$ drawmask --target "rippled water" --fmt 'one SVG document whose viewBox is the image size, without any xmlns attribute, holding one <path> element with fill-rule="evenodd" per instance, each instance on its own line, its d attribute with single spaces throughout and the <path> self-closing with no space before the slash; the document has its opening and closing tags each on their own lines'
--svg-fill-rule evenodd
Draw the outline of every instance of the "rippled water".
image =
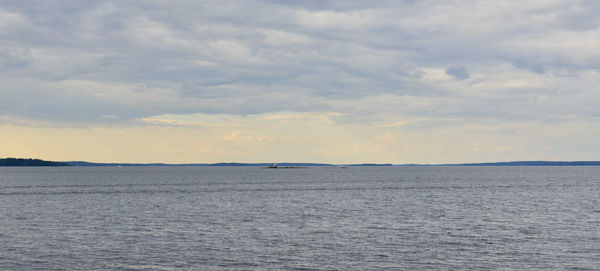
<svg viewBox="0 0 600 271">
<path fill-rule="evenodd" d="M 557 269 L 600 270 L 600 167 L 378 167 L 271 169 L 248 167 L 72 167 L 68 168 L 0 168 L 0 270 L 334 270 L 486 270 L 491 269 L 546 270 Z"/>
</svg>

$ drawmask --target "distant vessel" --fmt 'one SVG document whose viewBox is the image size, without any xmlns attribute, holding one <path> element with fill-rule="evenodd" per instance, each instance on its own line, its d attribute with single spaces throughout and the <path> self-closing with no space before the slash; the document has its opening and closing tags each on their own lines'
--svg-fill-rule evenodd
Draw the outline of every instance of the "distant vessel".
<svg viewBox="0 0 600 271">
<path fill-rule="evenodd" d="M 285 169 L 300 168 L 304 168 L 306 167 L 292 166 L 280 166 L 276 163 L 273 164 L 266 167 L 264 168 L 275 169 Z"/>
</svg>

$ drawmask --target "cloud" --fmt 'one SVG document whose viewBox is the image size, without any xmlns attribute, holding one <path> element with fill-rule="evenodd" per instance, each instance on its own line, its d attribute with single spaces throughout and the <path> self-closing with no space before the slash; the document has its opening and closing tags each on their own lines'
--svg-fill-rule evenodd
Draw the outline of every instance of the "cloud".
<svg viewBox="0 0 600 271">
<path fill-rule="evenodd" d="M 454 76 L 456 78 L 461 80 L 468 79 L 470 76 L 469 70 L 466 67 L 462 66 L 454 66 L 447 68 L 445 71 L 446 74 Z"/>
<path fill-rule="evenodd" d="M 592 101 L 597 96 L 600 55 L 600 25 L 597 16 L 600 6 L 594 1 L 556 1 L 517 3 L 491 1 L 440 3 L 432 1 L 255 1 L 251 2 L 219 1 L 136 2 L 86 1 L 35 2 L 5 1 L 0 11 L 0 115 L 67 123 L 120 124 L 163 115 L 224 114 L 241 115 L 287 112 L 331 112 L 339 115 L 335 122 L 405 123 L 394 119 L 382 121 L 379 117 L 408 116 L 430 120 L 418 122 L 436 125 L 457 121 L 511 120 L 520 119 L 550 122 L 592 118 L 600 113 Z"/>
</svg>

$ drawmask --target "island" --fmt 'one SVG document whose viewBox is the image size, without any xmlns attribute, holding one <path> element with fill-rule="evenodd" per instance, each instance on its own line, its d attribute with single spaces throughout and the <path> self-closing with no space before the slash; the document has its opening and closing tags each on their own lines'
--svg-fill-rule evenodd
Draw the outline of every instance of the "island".
<svg viewBox="0 0 600 271">
<path fill-rule="evenodd" d="M 47 161 L 38 159 L 34 159 L 28 158 L 30 159 L 14 158 L 0 158 L 0 166 L 22 167 L 39 166 L 51 167 L 60 166 L 71 166 L 70 164 L 63 162 Z"/>
</svg>

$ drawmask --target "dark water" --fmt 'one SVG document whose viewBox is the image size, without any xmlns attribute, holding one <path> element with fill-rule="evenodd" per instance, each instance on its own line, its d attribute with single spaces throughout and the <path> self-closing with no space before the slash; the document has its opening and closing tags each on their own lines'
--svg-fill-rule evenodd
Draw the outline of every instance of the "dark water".
<svg viewBox="0 0 600 271">
<path fill-rule="evenodd" d="M 386 167 L 271 169 L 248 167 L 175 167 L 81 168 L 0 168 L 0 270 L 491 270 L 600 270 L 600 167 Z"/>
</svg>

